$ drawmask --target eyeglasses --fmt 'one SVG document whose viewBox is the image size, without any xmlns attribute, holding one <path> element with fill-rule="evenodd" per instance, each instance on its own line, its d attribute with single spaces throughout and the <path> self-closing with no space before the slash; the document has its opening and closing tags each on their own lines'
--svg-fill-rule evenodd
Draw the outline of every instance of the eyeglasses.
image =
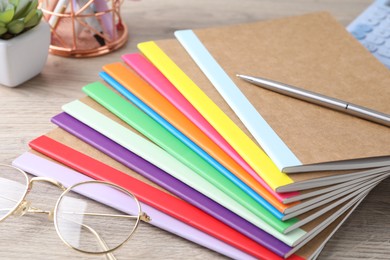
<svg viewBox="0 0 390 260">
<path fill-rule="evenodd" d="M 28 213 L 36 213 L 47 214 L 54 222 L 55 228 L 60 239 L 69 247 L 80 252 L 90 254 L 106 254 L 108 259 L 115 260 L 112 252 L 120 247 L 131 238 L 141 221 L 150 222 L 149 216 L 141 210 L 141 206 L 137 198 L 133 194 L 117 185 L 111 183 L 100 181 L 89 181 L 78 183 L 66 188 L 60 183 L 50 178 L 36 177 L 29 179 L 28 175 L 22 170 L 9 165 L 0 164 L 0 222 L 11 216 L 22 216 Z M 63 191 L 56 203 L 54 210 L 50 211 L 42 210 L 31 206 L 26 197 L 32 188 L 35 182 L 47 182 L 52 184 L 63 190 Z"/>
</svg>

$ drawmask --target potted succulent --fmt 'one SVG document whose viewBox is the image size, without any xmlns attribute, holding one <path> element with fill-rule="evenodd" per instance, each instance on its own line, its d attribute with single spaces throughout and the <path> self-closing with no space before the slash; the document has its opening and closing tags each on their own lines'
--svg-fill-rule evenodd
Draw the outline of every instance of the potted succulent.
<svg viewBox="0 0 390 260">
<path fill-rule="evenodd" d="M 38 7 L 38 0 L 0 0 L 0 85 L 12 87 L 17 86 L 40 73 L 45 65 L 47 59 L 50 42 L 50 28 L 48 24 L 41 22 L 42 12 Z"/>
</svg>

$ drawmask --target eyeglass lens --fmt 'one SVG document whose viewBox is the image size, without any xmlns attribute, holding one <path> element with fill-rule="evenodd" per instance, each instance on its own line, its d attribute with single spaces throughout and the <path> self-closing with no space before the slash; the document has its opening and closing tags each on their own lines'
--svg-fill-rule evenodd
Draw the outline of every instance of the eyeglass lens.
<svg viewBox="0 0 390 260">
<path fill-rule="evenodd" d="M 77 250 L 90 253 L 102 253 L 116 248 L 125 242 L 131 236 L 139 222 L 139 217 L 140 209 L 135 199 L 129 194 L 115 186 L 103 183 L 93 183 L 86 183 L 75 186 L 61 197 L 56 206 L 55 219 L 56 228 L 59 235 L 65 243 Z M 136 216 L 131 218 L 129 215 Z"/>
<path fill-rule="evenodd" d="M 19 170 L 11 166 L 5 165 L 0 164 L 0 222 L 8 216 L 15 210 L 23 199 L 27 191 L 28 187 L 28 180 L 25 174 Z"/>
</svg>

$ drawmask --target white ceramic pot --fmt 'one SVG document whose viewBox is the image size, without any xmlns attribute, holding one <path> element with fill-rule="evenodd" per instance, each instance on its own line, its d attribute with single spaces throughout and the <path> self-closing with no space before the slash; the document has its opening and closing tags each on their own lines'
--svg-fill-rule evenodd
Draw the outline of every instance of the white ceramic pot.
<svg viewBox="0 0 390 260">
<path fill-rule="evenodd" d="M 39 25 L 20 35 L 8 40 L 0 40 L 0 85 L 11 87 L 17 86 L 39 74 L 42 70 L 46 62 L 48 56 L 50 41 L 50 28 L 48 24 L 42 20 Z"/>
</svg>

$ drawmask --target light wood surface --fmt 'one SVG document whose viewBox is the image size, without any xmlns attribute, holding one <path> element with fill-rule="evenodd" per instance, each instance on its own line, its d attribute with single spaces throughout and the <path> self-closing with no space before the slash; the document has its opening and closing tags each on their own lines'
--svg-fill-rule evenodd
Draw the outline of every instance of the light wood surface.
<svg viewBox="0 0 390 260">
<path fill-rule="evenodd" d="M 314 11 L 328 10 L 341 24 L 346 25 L 372 2 L 365 0 L 297 0 L 293 1 L 283 0 L 274 1 L 268 0 L 216 0 L 212 1 L 200 0 L 183 1 L 173 0 L 151 0 L 133 1 L 125 0 L 122 6 L 122 16 L 129 28 L 130 37 L 126 46 L 116 52 L 101 57 L 84 59 L 70 59 L 50 55 L 44 69 L 40 75 L 17 88 L 0 87 L 0 162 L 9 163 L 16 157 L 28 149 L 28 141 L 54 128 L 49 119 L 61 111 L 61 105 L 83 96 L 81 87 L 98 79 L 98 74 L 103 64 L 119 61 L 122 54 L 136 51 L 136 44 L 143 41 L 160 39 L 173 37 L 173 32 L 178 29 L 198 28 L 268 19 L 302 14 Z M 329 242 L 318 259 L 390 259 L 390 178 L 377 186 Z M 0 224 L 0 259 L 104 259 L 104 257 L 91 257 L 69 250 L 57 237 L 53 224 L 41 216 L 25 216 L 20 218 L 14 217 Z M 115 254 L 120 259 L 152 258 L 165 259 L 197 259 L 224 258 L 216 253 L 173 235 L 143 223 L 133 239 Z M 35 186 L 30 198 L 35 205 L 45 208 L 52 208 L 59 193 L 53 186 L 40 184 Z"/>
</svg>

